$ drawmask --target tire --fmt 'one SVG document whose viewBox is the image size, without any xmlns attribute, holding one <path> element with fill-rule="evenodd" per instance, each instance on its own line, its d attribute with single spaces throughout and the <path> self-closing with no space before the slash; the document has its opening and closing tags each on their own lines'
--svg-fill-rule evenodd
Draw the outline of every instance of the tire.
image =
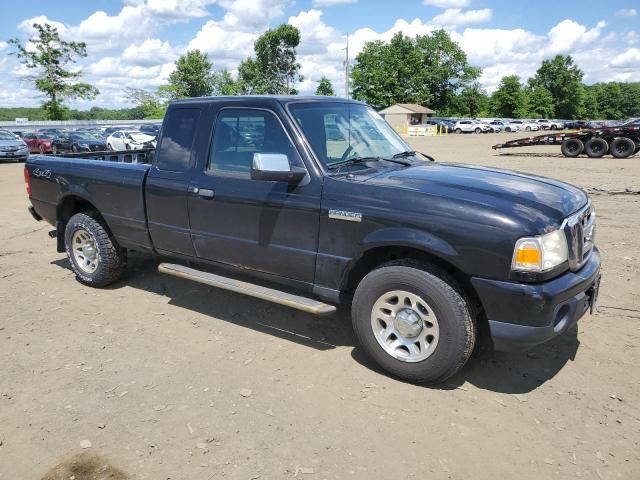
<svg viewBox="0 0 640 480">
<path fill-rule="evenodd" d="M 457 134 L 461 134 L 462 132 L 462 130 L 460 128 L 456 128 L 458 129 L 455 129 L 455 133 Z"/>
<path fill-rule="evenodd" d="M 593 137 L 587 141 L 584 145 L 584 152 L 591 158 L 600 158 L 606 154 L 609 149 L 609 145 L 606 140 L 600 137 Z"/>
<path fill-rule="evenodd" d="M 625 137 L 618 137 L 611 142 L 609 151 L 614 157 L 622 159 L 626 158 L 635 153 L 636 147 L 634 141 L 629 138 Z"/>
<path fill-rule="evenodd" d="M 77 153 L 78 151 L 78 149 L 76 145 L 72 145 L 72 151 L 73 153 Z"/>
<path fill-rule="evenodd" d="M 579 155 L 584 151 L 584 143 L 579 139 L 575 138 L 571 138 L 564 141 L 561 146 L 561 151 L 564 156 L 571 158 L 577 157 Z"/>
<path fill-rule="evenodd" d="M 482 133 L 482 129 L 480 128 L 476 128 L 474 131 L 475 134 L 479 134 Z"/>
<path fill-rule="evenodd" d="M 512 131 L 510 127 L 506 127 L 505 130 L 505 132 L 511 133 L 511 131 Z"/>
<path fill-rule="evenodd" d="M 42 154 L 46 154 L 46 148 L 45 150 L 44 145 L 40 145 L 38 148 L 39 153 Z"/>
<path fill-rule="evenodd" d="M 57 153 L 57 148 L 54 144 L 54 146 L 52 146 L 52 154 L 56 155 Z"/>
<path fill-rule="evenodd" d="M 530 131 L 531 129 L 531 127 L 527 126 L 526 128 L 525 126 L 525 131 Z"/>
<path fill-rule="evenodd" d="M 107 150 L 109 151 L 113 151 L 113 148 L 111 144 L 109 143 L 107 143 Z"/>
<path fill-rule="evenodd" d="M 468 303 L 452 278 L 428 265 L 410 261 L 395 261 L 386 264 L 366 275 L 357 287 L 352 304 L 352 321 L 355 334 L 365 353 L 383 369 L 393 375 L 413 382 L 426 383 L 439 383 L 458 372 L 467 362 L 475 344 L 476 326 Z M 419 324 L 421 332 L 418 336 L 398 337 L 401 331 L 396 330 L 400 313 L 411 311 L 410 315 L 419 315 L 423 318 L 412 326 Z M 401 309 L 392 317 L 394 324 L 385 324 L 383 317 L 373 316 L 374 312 L 384 312 L 380 305 L 389 305 L 397 297 L 395 308 Z M 407 299 L 403 295 L 413 296 L 419 300 L 410 305 L 422 305 L 418 310 L 405 307 Z M 417 348 L 423 335 L 426 343 L 431 336 L 430 346 Z M 409 349 L 401 341 L 408 343 L 414 350 L 413 358 Z M 388 327 L 393 327 L 389 336 Z M 385 299 L 385 295 L 390 295 L 390 299 Z"/>
<path fill-rule="evenodd" d="M 84 213 L 79 213 L 72 216 L 67 223 L 65 231 L 65 242 L 66 252 L 77 280 L 82 284 L 94 287 L 104 287 L 118 280 L 123 274 L 125 267 L 125 251 L 119 247 L 101 223 L 91 216 Z M 92 250 L 82 249 L 76 246 L 86 238 Z M 95 260 L 95 269 L 88 267 L 90 257 L 92 253 Z M 87 259 L 86 264 L 81 258 Z"/>
</svg>

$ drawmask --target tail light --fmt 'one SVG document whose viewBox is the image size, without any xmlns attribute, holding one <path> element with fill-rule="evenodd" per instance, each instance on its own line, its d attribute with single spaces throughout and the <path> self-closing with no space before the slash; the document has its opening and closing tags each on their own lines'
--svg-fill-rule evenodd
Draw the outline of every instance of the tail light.
<svg viewBox="0 0 640 480">
<path fill-rule="evenodd" d="M 26 190 L 29 197 L 31 197 L 32 193 L 31 182 L 30 174 L 28 169 L 25 165 L 23 172 L 26 186 Z"/>
</svg>

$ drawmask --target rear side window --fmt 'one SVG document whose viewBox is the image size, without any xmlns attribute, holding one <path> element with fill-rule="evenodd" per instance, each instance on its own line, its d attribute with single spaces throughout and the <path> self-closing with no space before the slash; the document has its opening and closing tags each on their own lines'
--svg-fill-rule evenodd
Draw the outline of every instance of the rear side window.
<svg viewBox="0 0 640 480">
<path fill-rule="evenodd" d="M 157 154 L 156 167 L 159 169 L 180 172 L 187 171 L 191 165 L 191 152 L 197 124 L 200 113 L 200 109 L 190 108 L 177 108 L 170 111 L 166 120 L 164 133 Z"/>
</svg>

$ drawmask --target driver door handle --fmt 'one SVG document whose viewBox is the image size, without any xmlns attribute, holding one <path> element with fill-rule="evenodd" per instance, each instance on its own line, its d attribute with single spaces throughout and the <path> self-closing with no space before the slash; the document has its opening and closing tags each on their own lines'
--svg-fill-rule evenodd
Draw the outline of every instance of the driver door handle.
<svg viewBox="0 0 640 480">
<path fill-rule="evenodd" d="M 214 191 L 211 189 L 203 189 L 195 187 L 194 189 L 194 193 L 197 193 L 201 198 L 206 199 L 213 199 L 214 197 Z"/>
</svg>

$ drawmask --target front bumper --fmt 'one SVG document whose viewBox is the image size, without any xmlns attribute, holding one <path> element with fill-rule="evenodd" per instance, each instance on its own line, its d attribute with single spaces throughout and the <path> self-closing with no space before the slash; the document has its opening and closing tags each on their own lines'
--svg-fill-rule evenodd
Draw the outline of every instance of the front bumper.
<svg viewBox="0 0 640 480">
<path fill-rule="evenodd" d="M 470 279 L 478 294 L 486 313 L 495 350 L 507 351 L 526 350 L 536 345 L 546 342 L 570 329 L 593 306 L 599 285 L 601 261 L 599 251 L 594 247 L 589 259 L 579 271 L 566 273 L 549 281 L 536 284 L 525 284 L 476 278 Z"/>
<path fill-rule="evenodd" d="M 27 151 L 18 151 L 14 152 L 0 152 L 0 161 L 6 161 L 4 160 L 13 161 L 24 161 L 28 158 L 29 154 Z"/>
</svg>

